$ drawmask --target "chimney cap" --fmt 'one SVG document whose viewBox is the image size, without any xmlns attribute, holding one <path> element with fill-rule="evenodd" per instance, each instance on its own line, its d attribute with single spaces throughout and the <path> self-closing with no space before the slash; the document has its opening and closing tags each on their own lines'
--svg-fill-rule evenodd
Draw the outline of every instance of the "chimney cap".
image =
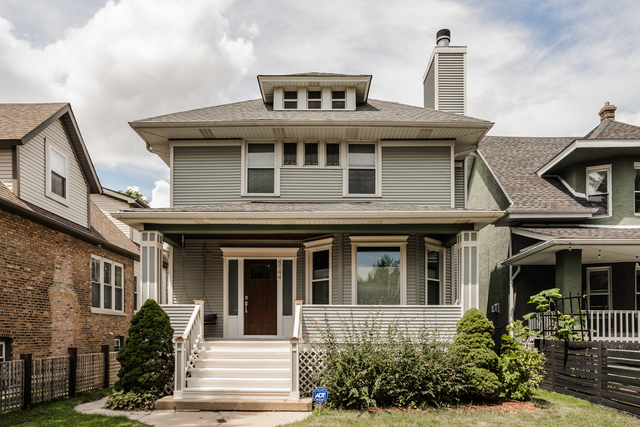
<svg viewBox="0 0 640 427">
<path fill-rule="evenodd" d="M 451 37 L 451 33 L 449 29 L 442 29 L 437 32 L 436 37 L 436 44 L 439 46 L 449 46 L 450 39 Z"/>
<path fill-rule="evenodd" d="M 615 112 L 618 108 L 614 105 L 610 105 L 610 103 L 609 102 L 605 102 L 605 104 L 600 110 L 598 114 L 600 115 L 601 121 L 602 122 L 607 119 L 615 120 Z"/>
</svg>

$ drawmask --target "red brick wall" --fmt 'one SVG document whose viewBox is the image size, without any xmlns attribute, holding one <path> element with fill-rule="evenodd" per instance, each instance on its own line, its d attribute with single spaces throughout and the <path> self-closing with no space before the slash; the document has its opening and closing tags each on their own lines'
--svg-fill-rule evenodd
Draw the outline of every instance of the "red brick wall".
<svg viewBox="0 0 640 427">
<path fill-rule="evenodd" d="M 116 254 L 7 212 L 0 210 L 0 339 L 9 337 L 12 341 L 12 358 L 18 360 L 20 353 L 32 353 L 34 358 L 66 355 L 68 347 L 77 346 L 79 354 L 97 352 L 104 343 L 113 347 L 113 337 L 126 335 L 133 310 L 133 260 Z M 123 264 L 125 286 L 124 305 L 126 316 L 91 313 L 90 260 L 92 254 Z"/>
</svg>

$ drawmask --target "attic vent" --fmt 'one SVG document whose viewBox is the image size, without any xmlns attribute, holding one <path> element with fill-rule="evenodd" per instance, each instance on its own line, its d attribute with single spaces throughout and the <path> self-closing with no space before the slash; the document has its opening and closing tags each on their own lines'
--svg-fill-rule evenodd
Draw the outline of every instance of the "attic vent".
<svg viewBox="0 0 640 427">
<path fill-rule="evenodd" d="M 214 135 L 210 129 L 199 129 L 200 134 L 204 137 L 207 138 L 214 138 Z"/>
<path fill-rule="evenodd" d="M 284 128 L 274 128 L 272 130 L 274 138 L 279 139 L 284 138 L 286 134 Z"/>
</svg>

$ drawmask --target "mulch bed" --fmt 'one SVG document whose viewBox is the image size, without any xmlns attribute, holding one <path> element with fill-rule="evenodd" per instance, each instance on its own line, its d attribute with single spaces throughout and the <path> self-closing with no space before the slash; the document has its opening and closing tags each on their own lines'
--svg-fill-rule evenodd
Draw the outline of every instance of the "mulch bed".
<svg viewBox="0 0 640 427">
<path fill-rule="evenodd" d="M 425 410 L 401 408 L 369 408 L 370 413 L 382 413 L 387 412 L 391 413 L 414 412 L 424 412 L 430 410 L 448 410 L 461 411 L 465 413 L 475 413 L 481 411 L 486 411 L 507 413 L 530 412 L 539 411 L 543 409 L 531 402 L 525 402 L 508 399 L 503 397 L 487 399 L 480 401 L 475 401 L 463 402 L 459 405 L 453 408 L 441 409 L 431 409 Z"/>
</svg>

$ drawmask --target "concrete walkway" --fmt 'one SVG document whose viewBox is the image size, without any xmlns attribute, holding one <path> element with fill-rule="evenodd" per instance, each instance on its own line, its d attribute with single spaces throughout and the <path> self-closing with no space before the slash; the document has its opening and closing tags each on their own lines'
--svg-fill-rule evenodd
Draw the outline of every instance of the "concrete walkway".
<svg viewBox="0 0 640 427">
<path fill-rule="evenodd" d="M 213 426 L 221 424 L 225 426 L 266 427 L 274 427 L 305 419 L 312 413 L 306 412 L 238 412 L 222 411 L 218 412 L 206 411 L 186 411 L 164 410 L 142 411 L 128 411 L 110 410 L 104 408 L 107 399 L 106 397 L 100 400 L 78 405 L 74 409 L 81 413 L 114 416 L 125 416 L 131 419 L 150 425 L 160 427 L 174 427 L 183 426 L 187 427 L 198 426 Z"/>
</svg>

